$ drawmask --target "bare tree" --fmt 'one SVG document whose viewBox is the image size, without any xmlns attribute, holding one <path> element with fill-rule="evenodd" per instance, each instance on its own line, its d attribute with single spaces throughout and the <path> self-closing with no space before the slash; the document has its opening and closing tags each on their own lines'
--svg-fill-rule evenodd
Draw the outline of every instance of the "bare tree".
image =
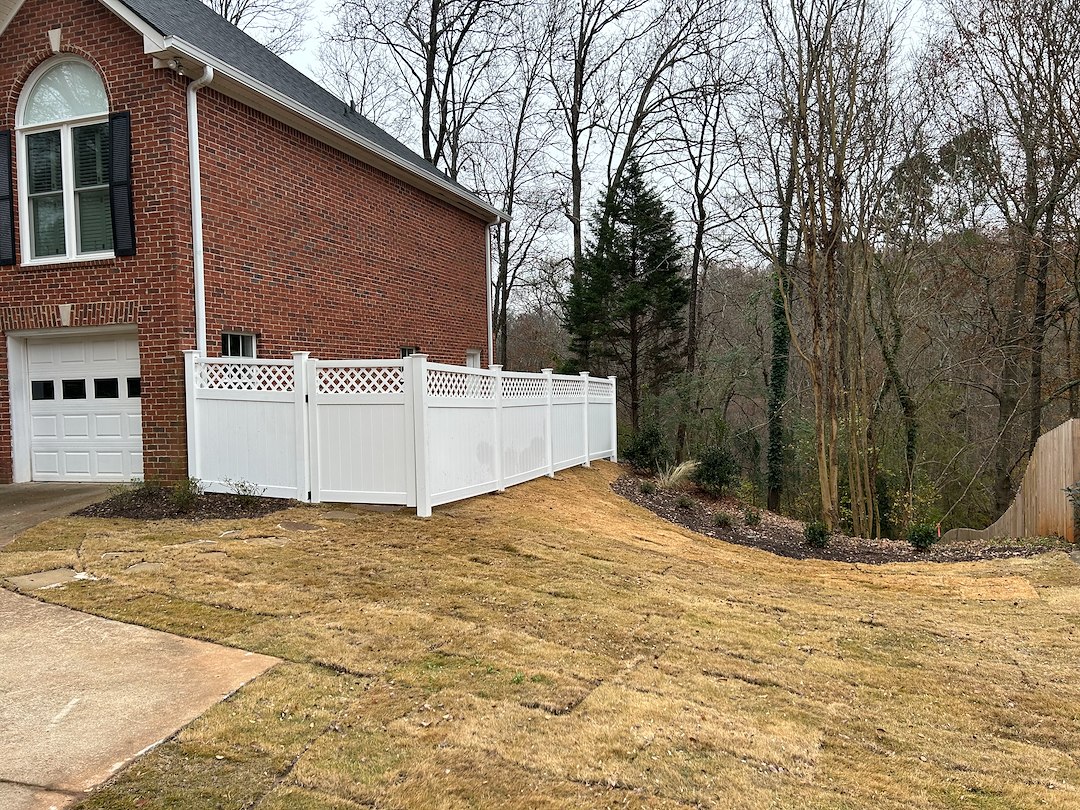
<svg viewBox="0 0 1080 810">
<path fill-rule="evenodd" d="M 304 28 L 308 18 L 309 0 L 204 0 L 212 9 L 234 25 L 243 30 L 270 50 L 279 55 L 288 54 L 302 47 L 304 40 Z"/>
<path fill-rule="evenodd" d="M 494 67 L 506 48 L 508 20 L 516 4 L 499 0 L 341 0 L 336 8 L 336 24 L 329 38 L 337 43 L 338 62 L 349 65 L 348 49 L 355 49 L 351 63 L 366 73 L 361 85 L 370 92 L 378 91 L 369 73 L 394 81 L 389 93 L 415 117 L 422 156 L 456 180 L 463 172 L 478 128 L 482 126 L 482 114 L 503 89 L 501 72 Z"/>
</svg>

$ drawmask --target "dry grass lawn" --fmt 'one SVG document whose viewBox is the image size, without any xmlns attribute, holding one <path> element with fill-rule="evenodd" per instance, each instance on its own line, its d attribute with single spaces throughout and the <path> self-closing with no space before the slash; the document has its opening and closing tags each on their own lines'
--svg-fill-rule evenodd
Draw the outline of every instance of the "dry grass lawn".
<svg viewBox="0 0 1080 810">
<path fill-rule="evenodd" d="M 618 468 L 603 464 L 440 509 L 426 522 L 406 514 L 364 513 L 355 521 L 332 521 L 314 508 L 248 521 L 134 523 L 71 518 L 50 522 L 24 535 L 0 555 L 0 577 L 71 564 L 99 579 L 38 593 L 42 598 L 106 616 L 282 657 L 285 662 L 203 716 L 82 803 L 84 808 L 598 808 L 602 807 L 845 808 L 1080 808 L 1080 568 L 1061 552 L 1036 558 L 948 565 L 908 564 L 874 567 L 784 559 L 680 530 L 609 492 Z M 286 519 L 315 522 L 323 531 L 301 532 L 278 527 Z M 137 562 L 162 563 L 158 572 L 127 572 Z"/>
</svg>

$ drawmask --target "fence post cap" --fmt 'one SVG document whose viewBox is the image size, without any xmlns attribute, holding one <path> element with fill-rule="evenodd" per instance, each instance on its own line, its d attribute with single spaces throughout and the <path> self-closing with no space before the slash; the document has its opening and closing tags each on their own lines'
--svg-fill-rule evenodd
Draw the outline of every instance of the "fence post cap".
<svg viewBox="0 0 1080 810">
<path fill-rule="evenodd" d="M 582 371 L 578 373 L 580 374 L 579 375 L 585 378 L 587 378 L 591 375 L 589 371 Z"/>
<path fill-rule="evenodd" d="M 498 372 L 502 370 L 503 366 L 500 364 L 489 364 L 489 370 Z"/>
<path fill-rule="evenodd" d="M 185 356 L 192 357 L 190 356 L 198 357 L 202 356 L 200 351 L 197 349 L 190 349 L 182 351 Z"/>
<path fill-rule="evenodd" d="M 553 374 L 554 369 L 552 368 L 543 368 L 542 370 L 541 368 L 541 373 L 545 375 L 549 375 Z"/>
</svg>

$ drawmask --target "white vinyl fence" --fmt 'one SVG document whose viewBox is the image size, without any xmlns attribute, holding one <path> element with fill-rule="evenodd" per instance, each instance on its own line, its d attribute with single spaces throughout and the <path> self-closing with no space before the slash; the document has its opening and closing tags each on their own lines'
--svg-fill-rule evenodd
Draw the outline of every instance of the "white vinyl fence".
<svg viewBox="0 0 1080 810">
<path fill-rule="evenodd" d="M 396 361 L 320 361 L 300 351 L 289 360 L 251 360 L 236 358 L 204 358 L 192 350 L 185 354 L 189 475 L 202 481 L 207 491 L 228 492 L 253 488 L 267 496 L 293 498 L 301 501 L 400 504 L 416 507 L 418 516 L 430 516 L 432 506 L 495 491 L 575 465 L 589 466 L 591 460 L 617 457 L 615 379 L 576 375 L 506 372 L 495 366 L 487 370 L 430 363 L 423 354 Z"/>
</svg>

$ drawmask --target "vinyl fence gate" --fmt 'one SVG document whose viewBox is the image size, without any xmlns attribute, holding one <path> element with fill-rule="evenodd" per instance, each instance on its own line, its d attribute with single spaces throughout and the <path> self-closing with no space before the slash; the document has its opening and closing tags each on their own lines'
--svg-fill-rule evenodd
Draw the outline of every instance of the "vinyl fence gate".
<svg viewBox="0 0 1080 810">
<path fill-rule="evenodd" d="M 316 503 L 323 501 L 407 505 L 426 518 L 432 507 L 506 487 L 598 459 L 617 459 L 615 377 L 513 372 L 430 363 L 419 353 L 397 361 L 363 360 L 323 361 L 299 351 L 289 360 L 206 358 L 193 351 L 185 352 L 189 476 L 199 479 L 208 492 L 256 491 L 263 495 Z"/>
</svg>

